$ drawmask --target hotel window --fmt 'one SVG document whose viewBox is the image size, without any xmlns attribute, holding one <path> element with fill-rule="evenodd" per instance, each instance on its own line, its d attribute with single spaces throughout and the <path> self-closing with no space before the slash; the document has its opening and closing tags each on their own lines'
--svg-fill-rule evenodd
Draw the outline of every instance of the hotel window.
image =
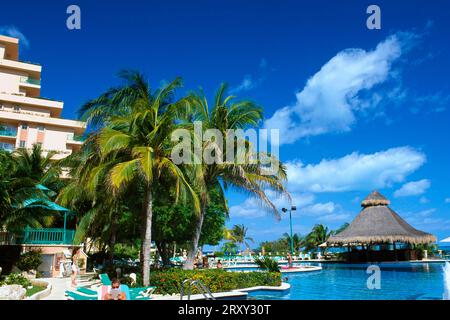
<svg viewBox="0 0 450 320">
<path fill-rule="evenodd" d="M 28 129 L 28 125 L 26 124 L 22 124 L 21 127 L 23 130 L 27 130 Z"/>
<path fill-rule="evenodd" d="M 44 131 L 45 129 L 45 127 L 43 126 L 37 126 L 38 131 Z"/>
<path fill-rule="evenodd" d="M 21 110 L 20 106 L 14 106 L 13 109 L 15 111 L 20 111 Z"/>
<path fill-rule="evenodd" d="M 22 140 L 21 139 L 19 146 L 21 148 L 25 148 L 26 144 L 26 141 Z"/>
</svg>

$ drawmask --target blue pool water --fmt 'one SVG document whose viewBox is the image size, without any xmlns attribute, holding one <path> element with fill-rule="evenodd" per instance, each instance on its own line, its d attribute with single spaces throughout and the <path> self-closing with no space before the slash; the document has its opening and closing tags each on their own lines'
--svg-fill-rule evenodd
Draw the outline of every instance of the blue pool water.
<svg viewBox="0 0 450 320">
<path fill-rule="evenodd" d="M 397 263 L 377 263 L 381 271 L 381 288 L 371 290 L 367 288 L 367 280 L 370 275 L 366 273 L 368 264 L 321 264 L 323 270 L 319 271 L 290 274 L 283 274 L 284 281 L 291 285 L 291 289 L 287 292 L 277 293 L 266 291 L 249 292 L 249 299 L 276 299 L 299 300 L 326 300 L 330 299 L 347 300 L 425 300 L 442 299 L 444 290 L 443 277 L 443 263 L 415 263 L 399 262 Z"/>
</svg>

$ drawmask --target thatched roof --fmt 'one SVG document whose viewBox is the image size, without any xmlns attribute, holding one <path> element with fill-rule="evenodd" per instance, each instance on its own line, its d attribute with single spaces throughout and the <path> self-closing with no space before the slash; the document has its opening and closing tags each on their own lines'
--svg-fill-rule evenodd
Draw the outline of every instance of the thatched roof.
<svg viewBox="0 0 450 320">
<path fill-rule="evenodd" d="M 327 242 L 328 245 L 359 244 L 363 244 L 390 243 L 397 242 L 417 244 L 436 242 L 436 237 L 431 234 L 415 229 L 404 220 L 388 206 L 390 201 L 378 192 L 374 191 L 360 205 L 364 208 L 360 213 L 346 229 L 339 233 L 329 238 Z"/>
<path fill-rule="evenodd" d="M 368 207 L 372 206 L 383 205 L 388 206 L 390 203 L 390 201 L 385 197 L 377 191 L 374 191 L 368 195 L 365 200 L 362 201 L 361 206 L 364 207 Z"/>
</svg>

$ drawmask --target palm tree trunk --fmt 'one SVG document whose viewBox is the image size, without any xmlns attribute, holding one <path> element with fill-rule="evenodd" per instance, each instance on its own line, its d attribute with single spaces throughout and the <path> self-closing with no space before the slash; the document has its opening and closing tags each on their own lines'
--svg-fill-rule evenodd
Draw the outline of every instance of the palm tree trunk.
<svg viewBox="0 0 450 320">
<path fill-rule="evenodd" d="M 118 219 L 118 213 L 116 210 L 113 215 L 111 225 L 111 232 L 109 244 L 109 262 L 112 266 L 114 258 L 115 254 L 115 245 L 117 237 Z"/>
<path fill-rule="evenodd" d="M 162 260 L 163 264 L 165 267 L 170 265 L 170 251 L 169 244 L 165 241 L 157 241 L 156 244 L 157 248 Z"/>
<path fill-rule="evenodd" d="M 202 207 L 200 215 L 198 218 L 190 245 L 189 251 L 187 257 L 187 259 L 183 266 L 183 269 L 188 270 L 192 270 L 194 266 L 194 259 L 196 255 L 198 250 L 198 246 L 202 228 L 203 223 L 205 214 L 206 214 L 206 204 L 202 202 Z"/>
<path fill-rule="evenodd" d="M 145 211 L 145 230 L 143 239 L 142 252 L 143 261 L 142 265 L 143 283 L 144 286 L 150 286 L 150 270 L 151 248 L 151 242 L 152 220 L 152 191 L 150 186 L 148 186 L 146 194 Z"/>
</svg>

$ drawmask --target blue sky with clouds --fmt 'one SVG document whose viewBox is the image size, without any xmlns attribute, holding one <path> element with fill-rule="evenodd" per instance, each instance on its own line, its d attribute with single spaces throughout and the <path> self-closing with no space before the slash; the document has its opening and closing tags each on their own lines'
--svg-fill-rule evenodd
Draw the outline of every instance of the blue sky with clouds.
<svg viewBox="0 0 450 320">
<path fill-rule="evenodd" d="M 202 86 L 210 96 L 222 81 L 228 81 L 232 94 L 252 99 L 264 106 L 265 120 L 260 127 L 281 129 L 280 157 L 288 165 L 288 187 L 298 208 L 294 215 L 294 231 L 304 234 L 316 223 L 323 223 L 333 229 L 350 220 L 359 212 L 359 203 L 374 188 L 389 196 L 393 208 L 417 228 L 433 233 L 440 239 L 450 236 L 450 191 L 448 187 L 450 155 L 448 147 L 450 90 L 448 76 L 450 69 L 448 31 L 450 27 L 450 3 L 442 1 L 377 1 L 382 13 L 382 30 L 367 30 L 366 23 L 368 1 L 255 1 L 222 0 L 170 1 L 132 1 L 123 2 L 91 1 L 52 1 L 3 4 L 0 14 L 0 32 L 22 37 L 21 58 L 43 64 L 43 96 L 65 100 L 64 117 L 73 118 L 82 103 L 117 83 L 116 72 L 125 68 L 138 69 L 145 73 L 154 85 L 181 75 L 187 91 Z M 249 234 L 257 241 L 279 238 L 288 229 L 288 220 L 284 216 L 279 223 L 260 208 L 255 200 L 231 190 L 229 194 L 231 213 L 230 226 L 241 222 L 249 227 Z M 65 27 L 66 9 L 69 4 L 79 4 L 82 14 L 82 30 L 70 31 Z M 269 193 L 275 203 L 281 208 L 286 203 Z"/>
</svg>

